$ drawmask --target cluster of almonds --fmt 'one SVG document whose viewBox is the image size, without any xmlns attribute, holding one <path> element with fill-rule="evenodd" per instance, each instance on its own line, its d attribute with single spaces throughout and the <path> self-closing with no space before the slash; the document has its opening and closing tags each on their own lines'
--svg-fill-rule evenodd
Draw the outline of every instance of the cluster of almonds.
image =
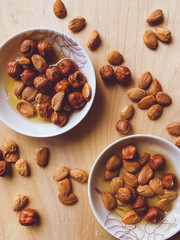
<svg viewBox="0 0 180 240">
<path fill-rule="evenodd" d="M 20 51 L 25 56 L 20 57 L 18 61 L 9 62 L 7 66 L 7 72 L 11 77 L 16 79 L 14 86 L 14 93 L 16 97 L 25 99 L 23 101 L 19 101 L 17 105 L 17 109 L 24 117 L 33 117 L 37 115 L 37 111 L 33 104 L 38 102 L 39 106 L 38 108 L 40 117 L 44 119 L 50 119 L 51 122 L 61 127 L 66 124 L 69 116 L 74 110 L 82 108 L 91 97 L 91 90 L 90 86 L 87 82 L 86 78 L 80 71 L 76 71 L 76 67 L 73 61 L 69 59 L 64 59 L 59 62 L 58 66 L 48 66 L 48 62 L 53 58 L 53 48 L 51 44 L 46 42 L 41 42 L 37 44 L 32 40 L 28 39 L 23 41 L 20 46 Z"/>
<path fill-rule="evenodd" d="M 76 181 L 80 182 L 81 183 L 87 182 L 88 178 L 88 177 L 85 171 L 81 169 L 70 169 L 64 166 L 59 166 L 55 171 L 53 175 L 53 180 L 58 181 L 59 197 L 59 201 L 62 203 L 66 205 L 70 205 L 75 204 L 78 200 L 77 196 L 73 193 L 72 192 L 72 187 L 71 182 L 69 177 L 70 177 Z"/>
<path fill-rule="evenodd" d="M 102 199 L 105 207 L 109 210 L 113 210 L 117 205 L 117 199 L 123 204 L 129 204 L 132 210 L 126 212 L 122 218 L 122 222 L 126 224 L 134 224 L 140 221 L 142 215 L 146 221 L 153 223 L 157 223 L 163 219 L 164 215 L 163 211 L 168 211 L 171 207 L 171 201 L 177 198 L 178 195 L 175 189 L 179 183 L 175 174 L 171 173 L 164 174 L 161 179 L 155 176 L 156 171 L 162 171 L 166 165 L 166 161 L 162 155 L 156 154 L 151 157 L 149 153 L 143 152 L 137 152 L 135 145 L 129 145 L 122 148 L 122 159 L 118 155 L 114 155 L 109 158 L 106 164 L 106 169 L 103 178 L 104 180 L 109 181 L 111 180 L 110 187 L 110 192 L 102 192 Z M 156 195 L 161 199 L 157 202 L 155 207 L 148 207 L 148 204 L 146 198 L 155 196 Z M 119 175 L 121 164 L 126 171 L 122 171 L 122 179 Z M 135 173 L 139 172 L 137 177 Z M 125 186 L 123 186 L 125 182 Z"/>
<path fill-rule="evenodd" d="M 151 30 L 146 30 L 143 35 L 143 39 L 146 46 L 152 49 L 156 49 L 158 45 L 158 39 L 163 42 L 168 43 L 166 42 L 170 42 L 171 38 L 171 31 L 166 28 L 162 27 L 156 27 L 155 29 L 155 33 Z M 150 13 L 147 19 L 147 23 L 154 25 L 162 22 L 163 20 L 163 14 L 161 9 L 157 9 Z"/>
</svg>

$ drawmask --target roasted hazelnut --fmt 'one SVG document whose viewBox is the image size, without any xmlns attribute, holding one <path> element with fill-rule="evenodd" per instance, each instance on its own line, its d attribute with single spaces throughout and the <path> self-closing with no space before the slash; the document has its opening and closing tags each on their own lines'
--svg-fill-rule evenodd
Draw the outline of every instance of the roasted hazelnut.
<svg viewBox="0 0 180 240">
<path fill-rule="evenodd" d="M 99 71 L 100 75 L 102 79 L 105 83 L 112 83 L 114 80 L 114 72 L 113 68 L 109 65 L 104 65 L 106 66 L 101 67 Z"/>
<path fill-rule="evenodd" d="M 38 217 L 39 219 L 37 211 L 34 210 L 34 209 L 28 208 L 30 209 L 26 209 L 22 211 L 21 212 L 19 216 L 19 223 L 24 226 L 29 226 L 37 223 L 38 221 Z"/>
<path fill-rule="evenodd" d="M 51 84 L 50 82 L 47 78 L 39 76 L 34 79 L 34 84 L 37 89 L 42 93 L 45 94 L 49 94 L 51 91 Z"/>
<path fill-rule="evenodd" d="M 55 83 L 61 79 L 61 73 L 59 69 L 60 68 L 55 67 L 51 67 L 46 69 L 46 73 L 45 74 L 47 79 Z"/>
<path fill-rule="evenodd" d="M 71 106 L 67 100 L 65 99 L 63 102 L 62 109 L 65 113 L 70 114 L 72 111 L 73 110 Z"/>
<path fill-rule="evenodd" d="M 59 64 L 59 66 L 61 73 L 64 77 L 67 77 L 71 74 L 75 72 L 75 66 L 73 61 L 69 59 L 63 59 Z"/>
<path fill-rule="evenodd" d="M 38 110 L 39 108 L 39 113 L 41 118 L 50 119 L 53 112 L 53 110 L 51 106 L 51 103 L 49 102 L 44 102 L 46 103 L 42 103 L 40 104 Z"/>
<path fill-rule="evenodd" d="M 9 174 L 11 166 L 9 163 L 3 160 L 1 160 L 0 163 L 0 176 L 3 177 Z"/>
<path fill-rule="evenodd" d="M 157 207 L 151 207 L 151 209 L 150 207 L 148 211 L 144 216 L 144 220 L 149 222 L 152 223 L 157 223 L 161 221 L 163 217 L 163 212 Z"/>
<path fill-rule="evenodd" d="M 69 92 L 70 83 L 66 80 L 64 79 L 60 81 L 55 84 L 55 92 L 57 93 L 63 91 L 66 93 L 64 94 L 68 94 Z"/>
<path fill-rule="evenodd" d="M 120 133 L 124 135 L 128 134 L 128 133 L 131 129 L 131 125 L 130 121 L 125 119 L 122 119 L 118 121 L 116 125 L 116 130 Z"/>
<path fill-rule="evenodd" d="M 24 70 L 21 76 L 21 79 L 24 84 L 29 86 L 33 86 L 34 84 L 34 80 L 36 76 L 36 73 L 34 71 L 27 69 L 25 70 Z"/>
<path fill-rule="evenodd" d="M 73 108 L 78 109 L 84 106 L 86 102 L 83 96 L 80 92 L 73 92 L 68 95 L 68 100 L 70 104 Z"/>
<path fill-rule="evenodd" d="M 136 194 L 133 188 L 128 186 L 126 187 L 119 188 L 119 189 L 117 193 L 117 198 L 121 201 L 119 202 L 125 203 L 127 204 L 132 203 L 134 202 L 136 198 Z"/>
<path fill-rule="evenodd" d="M 86 81 L 86 77 L 79 71 L 77 71 L 75 72 L 68 77 L 68 81 L 73 88 L 79 90 L 77 89 L 81 89 L 85 83 Z"/>
<path fill-rule="evenodd" d="M 131 207 L 132 207 L 132 208 L 138 215 L 142 215 L 146 213 L 148 209 L 148 205 L 146 199 L 142 196 L 138 195 L 137 198 Z"/>
<path fill-rule="evenodd" d="M 128 83 L 129 79 L 130 81 L 131 73 L 128 67 L 124 66 L 120 66 L 120 67 L 116 69 L 115 74 L 115 76 L 118 82 L 122 84 L 124 84 Z"/>
<path fill-rule="evenodd" d="M 159 154 L 155 154 L 155 156 L 154 154 L 150 160 L 149 159 L 149 164 L 152 169 L 155 170 L 163 170 L 165 168 L 166 162 L 166 161 L 163 156 Z"/>
<path fill-rule="evenodd" d="M 45 58 L 50 57 L 52 57 L 53 53 L 53 48 L 51 44 L 47 42 L 40 42 L 39 44 L 38 42 L 37 48 L 40 55 Z"/>
<path fill-rule="evenodd" d="M 169 174 L 164 174 L 162 177 L 162 183 L 164 187 L 164 188 L 168 189 L 172 189 L 176 187 L 178 182 L 176 175 L 172 173 L 167 173 Z"/>
<path fill-rule="evenodd" d="M 20 74 L 21 74 L 23 70 L 21 66 L 18 61 L 11 61 L 13 62 L 9 62 L 7 65 L 7 72 L 9 76 L 13 78 L 18 79 L 20 78 Z"/>
<path fill-rule="evenodd" d="M 30 57 L 35 53 L 36 49 L 36 43 L 32 40 L 25 40 L 21 43 L 20 48 L 20 50 L 23 55 L 28 58 Z"/>
<path fill-rule="evenodd" d="M 135 146 L 133 145 L 129 145 L 127 146 L 122 148 L 122 158 L 128 160 L 129 158 L 129 160 L 133 159 L 136 155 L 137 151 Z"/>
<path fill-rule="evenodd" d="M 66 114 L 64 113 L 53 112 L 53 114 L 51 116 L 51 122 L 61 127 L 63 127 L 66 123 L 68 118 Z"/>
</svg>

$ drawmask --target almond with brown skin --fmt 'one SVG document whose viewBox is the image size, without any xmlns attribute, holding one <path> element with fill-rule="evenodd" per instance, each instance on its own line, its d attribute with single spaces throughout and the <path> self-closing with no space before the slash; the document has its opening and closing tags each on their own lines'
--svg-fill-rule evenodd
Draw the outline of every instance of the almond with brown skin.
<svg viewBox="0 0 180 240">
<path fill-rule="evenodd" d="M 153 179 L 149 181 L 149 184 L 151 188 L 154 192 L 155 193 L 158 195 L 163 195 L 164 193 L 164 188 L 162 184 L 162 182 L 158 177 L 154 177 Z"/>
<path fill-rule="evenodd" d="M 173 122 L 171 123 L 166 126 L 166 130 L 167 130 L 169 134 L 177 136 L 180 136 L 180 122 Z"/>
<path fill-rule="evenodd" d="M 138 87 L 142 89 L 147 89 L 151 83 L 152 81 L 152 76 L 150 72 L 146 71 L 144 72 L 140 75 L 140 76 L 138 80 Z"/>
<path fill-rule="evenodd" d="M 118 189 L 122 187 L 123 187 L 123 182 L 122 178 L 118 177 L 116 177 L 112 179 L 110 185 L 110 193 L 114 195 L 117 194 Z"/>
<path fill-rule="evenodd" d="M 70 177 L 79 182 L 83 183 L 87 181 L 88 179 L 88 177 L 85 171 L 81 169 L 71 169 L 70 172 Z"/>
<path fill-rule="evenodd" d="M 132 89 L 128 90 L 127 94 L 128 96 L 131 100 L 136 102 L 142 99 L 147 96 L 147 94 L 145 90 L 138 88 L 130 88 Z"/>
<path fill-rule="evenodd" d="M 159 198 L 162 199 L 167 199 L 171 201 L 172 201 L 178 197 L 178 193 L 176 191 L 172 190 L 165 189 L 164 192 L 164 194 L 163 195 L 159 195 Z"/>
<path fill-rule="evenodd" d="M 72 19 L 71 19 L 68 24 L 69 31 L 70 30 L 74 32 L 77 32 L 84 28 L 86 23 L 86 19 L 82 17 L 76 17 Z"/>
<path fill-rule="evenodd" d="M 156 96 L 156 99 L 158 103 L 164 105 L 165 106 L 170 105 L 172 101 L 171 98 L 167 93 L 163 92 L 158 92 Z"/>
<path fill-rule="evenodd" d="M 17 151 L 18 147 L 16 143 L 11 139 L 7 138 L 4 138 L 2 144 L 5 151 L 9 152 L 13 152 Z"/>
<path fill-rule="evenodd" d="M 69 172 L 69 169 L 68 168 L 64 166 L 59 166 L 61 167 L 58 167 L 55 171 L 53 175 L 53 180 L 58 181 L 63 179 L 68 176 Z"/>
<path fill-rule="evenodd" d="M 123 167 L 129 172 L 134 173 L 139 171 L 140 169 L 140 164 L 136 161 L 128 161 L 123 159 Z"/>
<path fill-rule="evenodd" d="M 162 106 L 160 104 L 156 104 L 152 106 L 148 109 L 147 114 L 147 116 L 152 120 L 156 120 L 161 116 L 162 112 Z"/>
<path fill-rule="evenodd" d="M 27 204 L 28 202 L 28 198 L 26 196 L 19 194 L 18 196 L 13 199 L 13 205 L 12 203 L 13 207 L 14 212 L 15 211 L 19 211 L 23 209 Z"/>
<path fill-rule="evenodd" d="M 110 193 L 108 192 L 103 192 L 102 195 L 102 200 L 104 205 L 106 209 L 110 211 L 111 210 L 115 208 L 117 204 L 115 197 Z"/>
<path fill-rule="evenodd" d="M 147 183 L 153 176 L 153 170 L 148 166 L 150 165 L 147 165 L 143 167 L 139 173 L 138 177 L 138 181 L 140 185 L 143 185 Z"/>
<path fill-rule="evenodd" d="M 99 43 L 100 39 L 99 34 L 97 30 L 93 30 L 89 33 L 87 41 L 87 46 L 88 48 L 92 48 L 92 49 L 96 47 Z"/>
<path fill-rule="evenodd" d="M 140 109 L 148 109 L 153 105 L 156 103 L 156 98 L 154 96 L 150 95 L 148 96 L 147 96 L 140 100 L 137 105 Z"/>
<path fill-rule="evenodd" d="M 71 189 L 71 183 L 69 179 L 67 178 L 64 179 L 59 181 L 58 183 L 58 187 L 60 194 L 61 195 L 66 196 L 70 193 Z"/>
<path fill-rule="evenodd" d="M 106 164 L 106 169 L 112 171 L 118 169 L 121 165 L 121 158 L 119 156 L 115 155 L 114 155 L 112 156 L 108 159 L 108 160 Z"/>
<path fill-rule="evenodd" d="M 13 90 L 14 94 L 16 97 L 20 97 L 22 93 L 25 88 L 25 86 L 23 82 L 21 81 L 15 81 Z"/>
<path fill-rule="evenodd" d="M 156 205 L 156 207 L 160 208 L 162 211 L 168 211 L 171 207 L 171 201 L 168 199 L 163 199 L 159 201 L 158 201 Z"/>
<path fill-rule="evenodd" d="M 67 12 L 66 8 L 64 4 L 61 0 L 56 0 L 53 6 L 53 9 L 54 13 L 56 16 L 57 17 L 61 19 L 66 17 L 67 16 Z"/>
<path fill-rule="evenodd" d="M 104 173 L 103 179 L 106 181 L 109 181 L 116 177 L 118 177 L 119 173 L 119 170 L 116 170 L 112 171 L 106 170 Z"/>
<path fill-rule="evenodd" d="M 59 201 L 65 205 L 71 205 L 75 204 L 78 200 L 76 195 L 72 193 L 71 193 L 67 196 L 61 195 L 59 192 Z"/>
<path fill-rule="evenodd" d="M 134 188 L 136 188 L 138 185 L 138 180 L 136 176 L 135 175 L 128 172 L 123 172 L 122 175 L 122 177 L 126 185 L 130 186 Z"/>
<path fill-rule="evenodd" d="M 122 119 L 127 119 L 127 120 L 131 118 L 133 116 L 134 112 L 134 108 L 132 104 L 126 104 L 120 111 L 120 115 Z"/>
<path fill-rule="evenodd" d="M 37 164 L 41 167 L 45 167 L 47 164 L 49 156 L 49 152 L 48 148 L 44 147 L 43 147 L 36 149 L 35 154 L 35 160 Z"/>
<path fill-rule="evenodd" d="M 138 223 L 141 219 L 141 217 L 133 210 L 131 210 L 126 213 L 125 214 L 122 218 L 121 221 L 126 224 L 134 224 Z"/>
<path fill-rule="evenodd" d="M 171 31 L 169 29 L 161 27 L 156 27 L 155 29 L 155 33 L 158 39 L 162 41 L 162 42 L 166 42 L 165 43 L 170 41 L 171 39 Z"/>
<path fill-rule="evenodd" d="M 148 94 L 151 95 L 155 96 L 159 93 L 157 92 L 160 92 L 162 91 L 162 87 L 160 83 L 157 79 L 153 79 L 153 80 L 149 88 L 148 89 Z"/>
<path fill-rule="evenodd" d="M 158 43 L 156 35 L 152 30 L 146 30 L 143 35 L 143 39 L 145 44 L 146 44 L 146 46 L 152 49 L 156 49 L 158 45 Z"/>
<path fill-rule="evenodd" d="M 151 188 L 148 184 L 144 185 L 139 185 L 137 188 L 137 193 L 142 196 L 147 197 L 151 197 L 155 195 L 155 194 Z"/>
<path fill-rule="evenodd" d="M 137 161 L 138 161 L 141 166 L 146 164 L 150 159 L 150 154 L 149 154 L 145 152 L 139 152 Z"/>
<path fill-rule="evenodd" d="M 147 18 L 147 22 L 150 24 L 155 24 L 161 22 L 163 19 L 163 14 L 161 9 L 157 9 L 155 10 L 149 14 Z"/>
<path fill-rule="evenodd" d="M 19 113 L 25 117 L 29 118 L 34 117 L 35 117 L 37 113 L 35 107 L 31 104 L 27 102 L 23 101 L 19 101 L 17 105 L 17 109 Z"/>
</svg>

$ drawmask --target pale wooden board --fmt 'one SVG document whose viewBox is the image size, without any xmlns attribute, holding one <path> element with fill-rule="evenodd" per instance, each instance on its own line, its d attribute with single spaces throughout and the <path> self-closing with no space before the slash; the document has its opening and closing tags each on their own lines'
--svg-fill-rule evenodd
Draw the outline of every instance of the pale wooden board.
<svg viewBox="0 0 180 240">
<path fill-rule="evenodd" d="M 44 27 L 53 28 L 65 32 L 74 38 L 85 48 L 93 63 L 97 77 L 97 91 L 95 101 L 92 108 L 87 116 L 76 128 L 61 136 L 44 139 L 37 139 L 23 136 L 11 130 L 0 122 L 0 143 L 5 136 L 14 139 L 20 147 L 20 155 L 29 161 L 31 172 L 31 176 L 27 178 L 19 176 L 14 170 L 12 177 L 0 179 L 0 239 L 7 240 L 30 240 L 39 239 L 48 240 L 53 239 L 72 240 L 99 240 L 103 239 L 110 240 L 115 239 L 102 228 L 93 215 L 88 201 L 87 184 L 73 183 L 73 189 L 80 201 L 75 205 L 67 207 L 60 204 L 57 197 L 58 193 L 57 185 L 52 179 L 53 171 L 60 165 L 65 165 L 71 167 L 80 167 L 89 172 L 96 158 L 106 146 L 119 138 L 124 137 L 116 132 L 115 125 L 119 117 L 119 111 L 122 106 L 130 102 L 126 94 L 127 88 L 117 85 L 110 87 L 105 86 L 99 76 L 99 68 L 106 63 L 106 54 L 113 49 L 119 50 L 123 55 L 125 60 L 124 64 L 131 69 L 133 80 L 131 87 L 137 86 L 137 78 L 142 71 L 149 70 L 162 84 L 164 90 L 172 96 L 173 104 L 165 109 L 161 118 L 156 121 L 152 121 L 147 118 L 146 111 L 140 111 L 135 105 L 135 114 L 131 122 L 133 126 L 133 134 L 142 133 L 157 135 L 174 142 L 176 138 L 171 136 L 166 132 L 165 127 L 170 121 L 179 121 L 180 115 L 179 107 L 180 97 L 179 91 L 180 87 L 180 68 L 179 64 L 180 42 L 180 19 L 179 15 L 180 9 L 180 0 L 152 0 L 148 1 L 144 0 L 139 1 L 131 0 L 78 0 L 64 1 L 68 11 L 68 16 L 62 20 L 55 17 L 52 10 L 53 0 L 8 0 L 0 2 L 0 44 L 12 35 L 24 29 L 36 27 Z M 160 42 L 157 51 L 152 51 L 145 46 L 142 39 L 143 32 L 150 28 L 145 21 L 148 13 L 157 8 L 163 9 L 165 18 L 162 26 L 167 27 L 172 31 L 173 38 L 171 44 L 167 45 Z M 37 209 L 41 218 L 40 226 L 24 227 L 18 223 L 18 214 L 12 211 L 11 204 L 13 197 L 20 193 L 25 194 L 30 198 L 29 207 Z M 36 165 L 34 161 L 34 150 L 40 146 L 48 146 L 51 153 L 48 166 L 43 169 Z M 101 36 L 102 44 L 96 51 L 92 52 L 87 49 L 85 40 L 91 29 L 97 29 Z M 75 16 L 84 16 L 87 20 L 87 27 L 82 31 L 73 35 L 67 28 L 68 21 Z M 179 234 L 172 239 L 180 239 Z"/>
</svg>

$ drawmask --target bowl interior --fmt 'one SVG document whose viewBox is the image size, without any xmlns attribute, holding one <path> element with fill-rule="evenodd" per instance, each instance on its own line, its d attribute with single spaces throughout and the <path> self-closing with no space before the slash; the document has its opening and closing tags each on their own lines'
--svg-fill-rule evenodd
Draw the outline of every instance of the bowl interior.
<svg viewBox="0 0 180 240">
<path fill-rule="evenodd" d="M 65 34 L 55 30 L 45 29 L 33 29 L 31 30 L 26 30 L 22 32 L 15 35 L 2 44 L 0 48 L 0 79 L 1 77 L 0 86 L 0 103 L 1 107 L 0 118 L 5 124 L 14 130 L 25 135 L 36 137 L 46 137 L 58 135 L 63 133 L 71 129 L 77 125 L 85 116 L 88 112 L 93 102 L 95 94 L 96 86 L 96 82 L 94 70 L 91 62 L 88 56 L 82 47 L 75 41 Z M 92 93 L 91 99 L 86 104 L 80 111 L 76 111 L 71 115 L 69 120 L 67 124 L 63 127 L 59 127 L 51 123 L 41 121 L 37 121 L 32 119 L 28 119 L 22 116 L 17 112 L 16 108 L 11 105 L 8 100 L 8 95 L 6 89 L 6 85 L 9 78 L 7 74 L 7 63 L 10 61 L 14 61 L 17 57 L 22 56 L 20 53 L 19 47 L 21 43 L 25 39 L 31 39 L 36 41 L 37 43 L 45 41 L 51 43 L 54 49 L 57 56 L 57 63 L 62 55 L 73 60 L 76 64 L 79 70 L 86 76 L 87 80 L 91 87 Z"/>
<path fill-rule="evenodd" d="M 167 169 L 171 166 L 179 180 L 180 178 L 180 166 L 178 163 L 180 156 L 180 150 L 175 146 L 171 143 L 167 141 L 157 137 L 144 135 L 134 135 L 119 140 L 113 143 L 104 150 L 97 159 L 92 168 L 89 179 L 89 184 L 88 188 L 89 194 L 89 199 L 91 207 L 97 219 L 102 226 L 110 233 L 114 236 L 120 239 L 130 239 L 128 240 L 141 239 L 145 240 L 148 239 L 164 239 L 168 238 L 173 235 L 180 230 L 180 214 L 179 210 L 180 204 L 180 196 L 175 200 L 173 201 L 173 205 L 172 210 L 170 210 L 164 220 L 157 224 L 151 224 L 143 221 L 135 225 L 126 225 L 121 222 L 121 216 L 125 213 L 120 210 L 116 210 L 111 212 L 106 209 L 105 208 L 102 202 L 101 194 L 95 189 L 97 189 L 102 192 L 105 191 L 109 191 L 110 182 L 105 182 L 102 178 L 103 174 L 105 170 L 105 166 L 107 159 L 111 156 L 116 153 L 120 155 L 121 148 L 129 144 L 133 144 L 138 148 L 136 150 L 145 151 L 151 154 L 160 153 L 167 159 L 168 163 Z M 178 192 L 179 194 L 179 187 Z"/>
</svg>

